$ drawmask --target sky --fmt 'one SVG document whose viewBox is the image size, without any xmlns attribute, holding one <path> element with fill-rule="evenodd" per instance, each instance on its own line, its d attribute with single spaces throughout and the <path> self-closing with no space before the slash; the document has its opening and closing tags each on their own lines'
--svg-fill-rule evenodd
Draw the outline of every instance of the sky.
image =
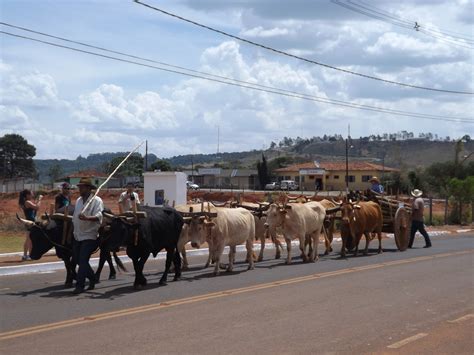
<svg viewBox="0 0 474 355">
<path fill-rule="evenodd" d="M 401 131 L 428 132 L 453 138 L 474 133 L 474 124 L 397 116 L 288 97 L 217 83 L 50 46 L 0 34 L 0 136 L 9 133 L 21 134 L 38 149 L 36 158 L 74 158 L 100 152 L 128 151 L 144 139 L 148 140 L 149 150 L 160 157 L 216 152 L 219 131 L 219 151 L 239 151 L 264 148 L 286 136 L 312 137 L 327 134 L 347 134 L 349 124 L 352 137 Z M 48 0 L 1 0 L 0 17 L 3 22 L 182 67 L 315 96 L 399 110 L 450 117 L 473 117 L 474 103 L 472 95 L 447 94 L 401 87 L 359 77 L 280 55 L 221 35 L 162 14 L 128 0 Z M 473 51 L 443 38 L 435 38 L 418 31 L 397 26 L 352 11 L 325 0 L 142 0 L 148 4 L 259 43 L 316 61 L 370 75 L 421 86 L 474 92 Z M 374 5 L 399 17 L 417 21 L 428 28 L 473 37 L 474 8 L 473 1 L 460 0 L 392 1 L 363 0 L 363 4 Z M 29 36 L 58 43 L 62 42 L 0 25 L 2 31 Z"/>
</svg>

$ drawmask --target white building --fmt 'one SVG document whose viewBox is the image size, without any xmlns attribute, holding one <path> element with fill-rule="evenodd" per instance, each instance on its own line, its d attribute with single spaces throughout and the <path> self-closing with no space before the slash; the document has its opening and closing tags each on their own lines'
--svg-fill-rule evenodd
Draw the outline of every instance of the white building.
<svg viewBox="0 0 474 355">
<path fill-rule="evenodd" d="M 144 204 L 150 206 L 173 205 L 174 202 L 177 205 L 182 204 L 186 204 L 187 200 L 186 174 L 179 172 L 147 172 L 143 174 L 144 178 Z"/>
</svg>

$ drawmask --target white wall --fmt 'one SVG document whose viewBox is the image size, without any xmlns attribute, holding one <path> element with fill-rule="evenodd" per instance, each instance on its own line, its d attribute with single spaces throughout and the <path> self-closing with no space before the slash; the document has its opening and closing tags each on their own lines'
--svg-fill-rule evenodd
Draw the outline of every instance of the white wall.
<svg viewBox="0 0 474 355">
<path fill-rule="evenodd" d="M 156 191 L 163 190 L 164 194 L 164 200 L 167 200 L 170 206 L 175 202 L 176 205 L 181 204 L 186 204 L 187 200 L 186 174 L 181 172 L 146 172 L 144 175 L 144 205 L 156 206 Z"/>
</svg>

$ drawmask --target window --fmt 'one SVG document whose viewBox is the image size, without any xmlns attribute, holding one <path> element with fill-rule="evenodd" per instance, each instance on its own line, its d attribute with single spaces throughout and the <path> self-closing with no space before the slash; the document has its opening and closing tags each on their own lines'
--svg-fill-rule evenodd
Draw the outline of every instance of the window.
<svg viewBox="0 0 474 355">
<path fill-rule="evenodd" d="M 349 175 L 348 177 L 348 181 L 351 182 L 355 182 L 355 176 L 353 175 Z"/>
<path fill-rule="evenodd" d="M 362 178 L 362 182 L 368 182 L 371 178 L 371 176 L 369 175 L 363 175 Z"/>
<path fill-rule="evenodd" d="M 332 177 L 336 180 L 339 179 L 339 175 L 334 175 L 334 177 Z"/>
<path fill-rule="evenodd" d="M 300 176 L 300 182 L 303 183 L 305 182 L 305 176 Z"/>
</svg>

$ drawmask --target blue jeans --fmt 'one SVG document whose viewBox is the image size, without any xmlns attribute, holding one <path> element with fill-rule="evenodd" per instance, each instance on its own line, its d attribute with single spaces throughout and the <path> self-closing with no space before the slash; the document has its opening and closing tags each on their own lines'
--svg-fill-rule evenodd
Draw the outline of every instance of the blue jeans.
<svg viewBox="0 0 474 355">
<path fill-rule="evenodd" d="M 411 233 L 409 243 L 409 247 L 411 248 L 413 244 L 416 232 L 418 231 L 421 233 L 425 240 L 426 246 L 431 246 L 431 242 L 428 234 L 425 229 L 424 224 L 422 221 L 412 221 L 411 228 Z"/>
<path fill-rule="evenodd" d="M 86 276 L 89 280 L 90 284 L 95 283 L 95 275 L 89 263 L 90 258 L 93 252 L 97 249 L 98 245 L 98 240 L 88 240 L 80 241 L 74 240 L 73 247 L 73 252 L 75 260 L 79 267 L 77 275 L 76 288 L 85 288 L 85 282 Z"/>
</svg>

